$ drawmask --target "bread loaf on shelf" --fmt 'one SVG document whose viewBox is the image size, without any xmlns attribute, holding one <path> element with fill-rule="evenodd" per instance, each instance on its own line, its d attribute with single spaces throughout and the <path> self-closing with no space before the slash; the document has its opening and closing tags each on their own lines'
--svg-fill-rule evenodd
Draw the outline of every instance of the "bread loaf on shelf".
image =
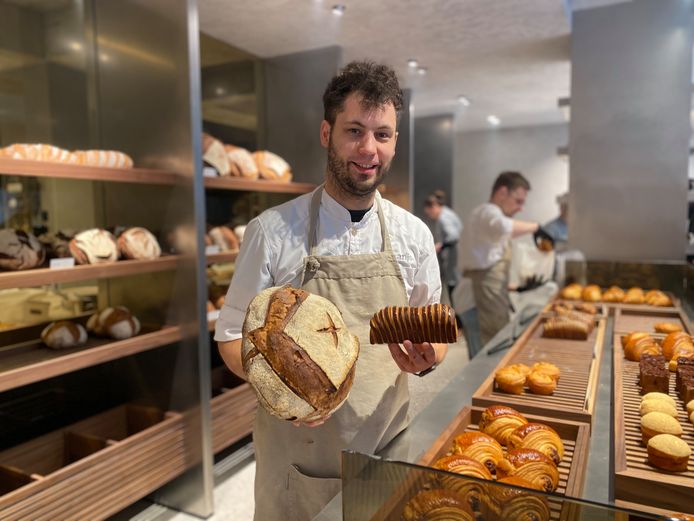
<svg viewBox="0 0 694 521">
<path fill-rule="evenodd" d="M 117 243 L 119 251 L 122 257 L 127 259 L 148 260 L 154 259 L 161 256 L 161 248 L 155 236 L 145 228 L 139 227 L 134 227 L 127 229 L 118 236 Z"/>
<path fill-rule="evenodd" d="M 288 182 L 292 180 L 292 174 L 290 165 L 282 158 L 278 155 L 268 151 L 257 151 L 252 154 L 258 168 L 260 179 L 275 181 Z"/>
<path fill-rule="evenodd" d="M 258 179 L 259 175 L 259 169 L 251 153 L 244 148 L 228 144 L 223 146 L 227 154 L 230 166 L 230 176 L 239 177 L 252 180 Z"/>
<path fill-rule="evenodd" d="M 46 258 L 45 250 L 43 246 L 34 235 L 25 232 L 21 230 L 7 229 L 2 229 L 0 232 L 0 269 L 7 270 L 23 270 L 32 269 L 42 265 Z"/>
<path fill-rule="evenodd" d="M 48 144 L 26 144 L 20 143 L 18 144 L 13 144 L 4 148 L 0 149 L 0 157 L 23 160 L 29 160 L 68 163 L 76 163 L 76 158 L 70 151 Z"/>
<path fill-rule="evenodd" d="M 565 316 L 559 316 L 557 317 L 551 317 L 546 319 L 543 325 L 543 329 L 542 336 L 546 338 L 553 338 L 577 340 L 586 340 L 593 329 L 591 325 L 585 321 L 575 317 Z"/>
<path fill-rule="evenodd" d="M 78 233 L 69 243 L 70 252 L 78 264 L 95 264 L 113 262 L 117 261 L 119 255 L 117 243 L 113 235 L 109 232 L 102 229 L 94 228 Z"/>
<path fill-rule="evenodd" d="M 202 144 L 203 160 L 214 168 L 220 176 L 229 176 L 231 172 L 231 167 L 227 153 L 222 142 L 207 133 L 203 133 L 202 138 Z"/>
<path fill-rule="evenodd" d="M 41 334 L 41 339 L 45 345 L 52 349 L 66 349 L 86 344 L 87 338 L 87 332 L 81 324 L 65 320 L 61 320 L 50 324 L 44 328 Z"/>
<path fill-rule="evenodd" d="M 87 322 L 87 329 L 94 334 L 98 336 L 104 336 L 119 340 L 123 340 L 135 336 L 139 333 L 141 328 L 139 320 L 124 306 L 117 306 L 115 307 L 108 307 L 92 315 Z"/>
<path fill-rule="evenodd" d="M 78 150 L 73 152 L 76 164 L 100 167 L 119 168 L 133 168 L 133 163 L 132 158 L 126 154 L 122 152 L 111 150 Z"/>
<path fill-rule="evenodd" d="M 370 340 L 371 344 L 390 343 L 401 343 L 405 340 L 409 340 L 415 343 L 429 342 L 434 343 L 453 343 L 457 341 L 458 333 L 454 309 L 444 304 L 433 304 L 422 307 L 409 307 L 391 306 L 381 309 L 370 320 Z"/>
<path fill-rule="evenodd" d="M 219 246 L 220 250 L 224 252 L 238 252 L 240 246 L 239 241 L 232 229 L 226 226 L 217 226 L 212 228 L 208 231 L 208 235 L 212 244 Z"/>
<path fill-rule="evenodd" d="M 583 288 L 580 284 L 572 283 L 563 288 L 560 293 L 561 298 L 569 300 L 580 300 L 582 294 Z"/>
</svg>

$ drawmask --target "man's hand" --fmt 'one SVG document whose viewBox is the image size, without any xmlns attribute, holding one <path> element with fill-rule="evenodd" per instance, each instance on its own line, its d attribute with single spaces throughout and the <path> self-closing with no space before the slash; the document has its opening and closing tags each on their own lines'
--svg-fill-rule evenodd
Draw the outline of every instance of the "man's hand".
<svg viewBox="0 0 694 521">
<path fill-rule="evenodd" d="M 419 344 L 413 344 L 410 340 L 405 340 L 402 345 L 395 343 L 388 344 L 392 357 L 400 369 L 405 372 L 412 373 L 418 373 L 432 367 L 436 361 L 436 351 L 430 342 L 426 342 Z"/>
<path fill-rule="evenodd" d="M 526 278 L 524 282 L 521 286 L 516 289 L 517 292 L 522 292 L 531 290 L 541 286 L 547 282 L 547 281 L 540 276 L 534 275 Z"/>
<path fill-rule="evenodd" d="M 550 251 L 554 248 L 555 242 L 553 237 L 544 229 L 539 225 L 538 228 L 533 235 L 534 241 L 537 247 L 542 251 Z"/>
</svg>

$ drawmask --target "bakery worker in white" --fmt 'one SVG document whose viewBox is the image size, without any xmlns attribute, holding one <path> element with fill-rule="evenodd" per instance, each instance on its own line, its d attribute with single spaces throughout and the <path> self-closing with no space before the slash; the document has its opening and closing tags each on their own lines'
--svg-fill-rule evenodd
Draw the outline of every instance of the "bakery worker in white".
<svg viewBox="0 0 694 521">
<path fill-rule="evenodd" d="M 518 172 L 502 172 L 497 178 L 493 186 L 490 201 L 475 208 L 465 220 L 461 241 L 461 253 L 464 276 L 471 279 L 480 328 L 481 342 L 485 345 L 509 320 L 509 313 L 511 308 L 508 291 L 510 256 L 510 239 L 529 233 L 542 233 L 539 223 L 513 219 L 512 217 L 523 209 L 530 185 L 526 178 Z"/>
<path fill-rule="evenodd" d="M 340 450 L 347 448 L 369 453 L 378 452 L 407 426 L 408 390 L 406 373 L 425 374 L 442 361 L 448 347 L 444 344 L 410 343 L 369 346 L 369 318 L 385 305 L 418 306 L 439 302 L 441 288 L 433 236 L 422 221 L 381 197 L 376 190 L 391 166 L 397 138 L 397 116 L 403 105 L 402 92 L 392 68 L 367 62 L 352 62 L 330 81 L 323 96 L 324 118 L 320 128 L 320 141 L 328 153 L 325 181 L 316 191 L 264 212 L 248 224 L 229 290 L 214 334 L 224 361 L 235 374 L 244 377 L 240 353 L 242 324 L 249 301 L 266 287 L 290 284 L 330 299 L 341 311 L 349 330 L 360 338 L 361 347 L 354 383 L 347 401 L 327 420 L 308 425 L 279 420 L 260 408 L 254 427 L 254 443 L 256 452 L 255 521 L 309 521 L 340 491 Z"/>
</svg>

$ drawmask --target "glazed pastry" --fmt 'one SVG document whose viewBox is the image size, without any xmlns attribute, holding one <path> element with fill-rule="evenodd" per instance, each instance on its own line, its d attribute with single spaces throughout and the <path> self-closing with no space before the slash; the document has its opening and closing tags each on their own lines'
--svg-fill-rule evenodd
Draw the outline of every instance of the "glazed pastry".
<svg viewBox="0 0 694 521">
<path fill-rule="evenodd" d="M 409 340 L 415 343 L 429 342 L 434 343 L 453 343 L 457 341 L 458 333 L 454 309 L 444 304 L 433 304 L 428 306 L 418 307 L 401 307 L 391 306 L 381 309 L 370 320 L 370 340 L 371 344 L 392 343 L 401 343 L 405 340 Z"/>
<path fill-rule="evenodd" d="M 79 150 L 73 152 L 76 164 L 101 167 L 118 168 L 132 168 L 133 162 L 131 158 L 126 154 L 118 151 L 108 150 Z"/>
<path fill-rule="evenodd" d="M 636 287 L 632 287 L 627 291 L 623 300 L 624 303 L 633 304 L 643 304 L 645 301 L 645 297 L 643 289 Z"/>
<path fill-rule="evenodd" d="M 455 437 L 453 443 L 451 452 L 454 454 L 465 456 L 485 465 L 488 470 L 492 474 L 496 472 L 496 466 L 500 460 L 504 458 L 502 446 L 494 439 L 490 436 L 480 432 L 466 432 Z"/>
<path fill-rule="evenodd" d="M 561 374 L 560 369 L 555 365 L 551 363 L 547 362 L 538 362 L 532 365 L 531 371 L 546 374 L 558 381 L 559 381 Z"/>
<path fill-rule="evenodd" d="M 642 444 L 647 445 L 649 439 L 659 434 L 670 434 L 676 436 L 681 436 L 683 431 L 681 426 L 677 420 L 670 415 L 659 412 L 652 412 L 645 415 L 641 418 L 641 422 Z"/>
<path fill-rule="evenodd" d="M 135 336 L 139 333 L 141 328 L 139 320 L 124 306 L 118 306 L 114 307 L 108 307 L 92 315 L 87 322 L 87 330 L 98 336 L 103 336 L 119 340 L 123 340 Z"/>
<path fill-rule="evenodd" d="M 669 363 L 669 372 L 676 372 L 680 361 L 694 358 L 694 346 L 687 344 L 685 345 L 681 345 L 676 347 L 672 358 Z"/>
<path fill-rule="evenodd" d="M 651 333 L 640 331 L 636 331 L 638 332 L 633 332 L 623 336 L 621 338 L 622 347 L 625 348 L 631 342 L 636 342 L 638 339 L 646 337 L 652 338 Z"/>
<path fill-rule="evenodd" d="M 43 246 L 34 235 L 25 232 L 21 230 L 8 229 L 0 230 L 0 269 L 11 270 L 23 270 L 35 268 L 44 263 L 46 257 L 45 250 Z"/>
<path fill-rule="evenodd" d="M 557 380 L 548 374 L 536 371 L 532 371 L 527 378 L 527 383 L 531 393 L 541 395 L 549 395 L 553 393 L 557 386 Z"/>
<path fill-rule="evenodd" d="M 654 328 L 655 332 L 660 333 L 667 334 L 684 331 L 679 324 L 670 322 L 662 322 L 660 323 L 655 323 Z"/>
<path fill-rule="evenodd" d="M 61 148 L 46 144 L 14 144 L 0 149 L 0 157 L 4 157 L 14 159 L 42 161 L 69 163 L 75 163 L 75 156 L 70 152 Z"/>
<path fill-rule="evenodd" d="M 445 456 L 437 460 L 432 466 L 437 469 L 463 475 L 470 476 L 481 479 L 492 480 L 492 476 L 487 466 L 472 458 L 463 455 L 453 454 L 454 455 Z"/>
<path fill-rule="evenodd" d="M 673 358 L 676 347 L 683 345 L 689 345 L 694 347 L 694 344 L 691 337 L 685 332 L 681 331 L 671 333 L 666 336 L 662 343 L 663 354 L 667 360 L 671 360 Z"/>
<path fill-rule="evenodd" d="M 677 418 L 678 414 L 676 407 L 668 401 L 655 399 L 653 400 L 642 400 L 640 404 L 640 411 L 641 417 L 651 412 L 658 412 L 666 414 L 673 417 L 673 418 Z"/>
<path fill-rule="evenodd" d="M 259 175 L 258 167 L 253 157 L 249 151 L 244 148 L 231 145 L 224 145 L 230 165 L 230 176 L 240 177 L 253 180 L 258 179 Z"/>
<path fill-rule="evenodd" d="M 559 473 L 555 464 L 548 456 L 536 450 L 527 448 L 509 450 L 506 456 L 499 464 L 497 468 L 497 476 L 501 478 L 508 476 L 518 476 L 540 487 L 547 492 L 553 492 L 557 487 L 559 480 Z"/>
<path fill-rule="evenodd" d="M 672 300 L 663 292 L 659 290 L 650 290 L 644 297 L 645 301 L 648 305 L 660 307 L 669 307 L 673 305 Z"/>
<path fill-rule="evenodd" d="M 658 355 L 662 354 L 661 346 L 651 337 L 644 337 L 634 341 L 630 341 L 624 351 L 625 359 L 632 361 L 639 361 L 644 354 L 654 355 Z"/>
<path fill-rule="evenodd" d="M 543 325 L 543 329 L 542 336 L 546 338 L 554 338 L 580 340 L 587 340 L 591 329 L 589 325 L 582 321 L 570 318 L 566 316 L 554 317 L 546 319 Z"/>
<path fill-rule="evenodd" d="M 292 177 L 291 169 L 288 163 L 278 155 L 268 151 L 255 151 L 252 155 L 258 167 L 260 179 L 287 182 L 291 181 Z"/>
<path fill-rule="evenodd" d="M 474 521 L 474 517 L 470 508 L 459 494 L 451 490 L 439 489 L 425 490 L 420 492 L 407 502 L 403 510 L 402 519 L 405 521 Z"/>
<path fill-rule="evenodd" d="M 488 520 L 519 521 L 548 521 L 550 517 L 550 509 L 545 497 L 519 488 L 542 490 L 525 479 L 515 476 L 510 476 L 498 480 L 498 483 L 508 484 L 512 487 L 491 486 L 487 495 L 483 497 L 483 515 L 481 519 Z"/>
<path fill-rule="evenodd" d="M 591 284 L 583 288 L 581 296 L 582 300 L 589 302 L 599 302 L 602 298 L 602 294 L 601 290 L 599 286 L 594 284 Z"/>
<path fill-rule="evenodd" d="M 625 297 L 625 292 L 620 287 L 616 286 L 612 286 L 606 290 L 603 294 L 603 301 L 606 302 L 615 303 L 622 302 Z"/>
<path fill-rule="evenodd" d="M 535 423 L 529 423 L 515 429 L 508 438 L 508 449 L 515 449 L 528 448 L 537 450 L 547 456 L 558 466 L 563 457 L 564 453 L 564 448 L 561 439 L 555 430 L 545 424 Z"/>
<path fill-rule="evenodd" d="M 105 230 L 95 228 L 78 233 L 70 242 L 69 247 L 72 255 L 78 264 L 93 264 L 113 262 L 117 261 L 118 257 L 118 249 L 116 241 L 113 235 L 109 232 Z"/>
<path fill-rule="evenodd" d="M 526 382 L 526 374 L 511 367 L 505 367 L 495 372 L 495 382 L 499 390 L 507 393 L 520 395 L 523 391 L 524 386 Z"/>
<path fill-rule="evenodd" d="M 648 459 L 650 463 L 657 467 L 670 471 L 679 472 L 687 470 L 689 458 L 691 454 L 691 450 L 687 442 L 676 436 L 668 434 L 660 434 L 649 439 L 647 446 Z"/>
<path fill-rule="evenodd" d="M 51 323 L 42 330 L 41 339 L 45 345 L 52 349 L 66 349 L 86 344 L 87 338 L 87 333 L 84 327 L 80 324 L 64 320 Z"/>
<path fill-rule="evenodd" d="M 117 242 L 118 248 L 122 257 L 127 259 L 148 260 L 154 259 L 161 256 L 161 249 L 157 240 L 151 232 L 144 228 L 140 227 L 133 227 L 126 230 L 119 235 Z"/>
<path fill-rule="evenodd" d="M 561 290 L 560 294 L 561 298 L 569 300 L 580 300 L 583 288 L 580 284 L 572 283 L 567 286 Z"/>
<path fill-rule="evenodd" d="M 481 431 L 497 440 L 500 444 L 506 446 L 510 435 L 516 428 L 528 423 L 528 420 L 516 410 L 510 407 L 502 405 L 494 405 L 485 409 L 482 413 L 479 423 L 479 427 Z"/>
</svg>

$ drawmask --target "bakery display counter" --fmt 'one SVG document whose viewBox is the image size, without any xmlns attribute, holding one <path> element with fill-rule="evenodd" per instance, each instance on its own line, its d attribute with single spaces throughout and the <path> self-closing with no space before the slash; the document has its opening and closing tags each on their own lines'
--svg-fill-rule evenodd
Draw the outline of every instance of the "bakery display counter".
<svg viewBox="0 0 694 521">
<path fill-rule="evenodd" d="M 112 340 L 89 337 L 85 345 L 66 349 L 49 349 L 38 339 L 0 347 L 0 392 L 81 369 L 177 342 L 183 338 L 181 326 L 165 326 L 158 328 L 145 326 L 139 335 L 123 340 Z"/>
<path fill-rule="evenodd" d="M 212 370 L 211 380 L 212 386 L 211 413 L 212 450 L 215 454 L 243 438 L 251 434 L 257 406 L 257 400 L 254 392 L 250 385 L 236 377 L 224 367 L 217 367 Z"/>
<path fill-rule="evenodd" d="M 0 518 L 6 521 L 15 520 L 102 519 L 119 511 L 137 499 L 145 496 L 183 472 L 186 467 L 183 418 L 181 414 L 137 405 L 123 405 L 0 452 Z"/>
<path fill-rule="evenodd" d="M 287 182 L 264 180 L 250 180 L 241 178 L 224 176 L 226 177 L 205 177 L 204 182 L 205 188 L 220 190 L 249 191 L 294 194 L 301 194 L 313 191 L 317 185 L 310 183 Z"/>
<path fill-rule="evenodd" d="M 623 306 L 614 310 L 614 331 L 621 333 L 628 333 L 636 331 L 642 331 L 651 332 L 655 331 L 655 326 L 662 323 L 675 324 L 683 331 L 692 332 L 692 326 L 685 312 L 679 307 L 670 309 L 668 308 L 641 308 Z"/>
<path fill-rule="evenodd" d="M 114 168 L 45 161 L 0 158 L 0 175 L 40 177 L 97 181 L 122 182 L 159 185 L 173 185 L 181 182 L 181 176 L 173 172 L 158 169 L 138 168 Z"/>
</svg>

